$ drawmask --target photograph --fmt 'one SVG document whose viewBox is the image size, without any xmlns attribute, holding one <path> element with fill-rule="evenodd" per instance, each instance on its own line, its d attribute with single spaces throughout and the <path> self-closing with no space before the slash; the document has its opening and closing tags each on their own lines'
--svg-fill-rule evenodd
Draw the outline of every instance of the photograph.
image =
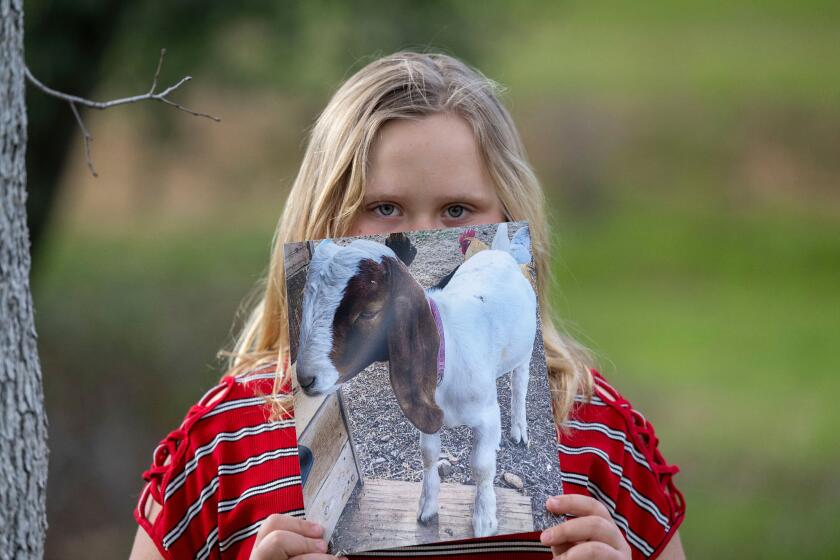
<svg viewBox="0 0 840 560">
<path fill-rule="evenodd" d="M 528 223 L 516 222 L 465 227 L 308 241 L 284 245 L 292 365 L 295 375 L 294 404 L 299 443 L 311 453 L 311 467 L 301 459 L 306 517 L 322 524 L 335 555 L 493 535 L 534 532 L 559 522 L 543 505 L 549 496 L 563 493 L 536 292 Z"/>
</svg>

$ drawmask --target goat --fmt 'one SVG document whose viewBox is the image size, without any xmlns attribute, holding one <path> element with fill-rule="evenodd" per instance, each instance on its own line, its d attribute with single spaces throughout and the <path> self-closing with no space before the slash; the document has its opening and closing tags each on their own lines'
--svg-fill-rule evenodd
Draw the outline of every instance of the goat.
<svg viewBox="0 0 840 560">
<path fill-rule="evenodd" d="M 495 488 L 496 453 L 501 443 L 501 426 L 496 379 L 512 370 L 510 438 L 517 444 L 528 444 L 526 400 L 530 362 L 536 331 L 536 295 L 512 254 L 524 255 L 530 260 L 527 232 L 510 243 L 506 224 L 499 224 L 491 249 L 479 252 L 459 266 L 443 288 L 423 289 L 391 248 L 371 240 L 356 240 L 342 247 L 327 239 L 317 244 L 305 285 L 296 374 L 300 386 L 307 395 L 332 392 L 375 361 L 390 361 L 390 382 L 405 417 L 419 430 L 424 474 L 417 519 L 424 524 L 438 514 L 440 435 L 441 426 L 467 425 L 473 429 L 472 477 L 477 487 L 472 522 L 475 536 L 493 535 L 497 529 Z"/>
</svg>

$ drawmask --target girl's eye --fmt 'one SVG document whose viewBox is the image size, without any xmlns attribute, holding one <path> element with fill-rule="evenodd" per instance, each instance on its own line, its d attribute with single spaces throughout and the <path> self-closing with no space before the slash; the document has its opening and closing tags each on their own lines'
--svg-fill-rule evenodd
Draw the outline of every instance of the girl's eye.
<svg viewBox="0 0 840 560">
<path fill-rule="evenodd" d="M 446 211 L 448 216 L 448 217 L 457 219 L 463 216 L 465 210 L 466 210 L 464 206 L 460 205 L 453 205 L 448 207 Z"/>
<path fill-rule="evenodd" d="M 396 207 L 392 204 L 388 203 L 384 203 L 378 205 L 373 208 L 376 210 L 383 216 L 392 216 L 396 211 Z"/>
</svg>

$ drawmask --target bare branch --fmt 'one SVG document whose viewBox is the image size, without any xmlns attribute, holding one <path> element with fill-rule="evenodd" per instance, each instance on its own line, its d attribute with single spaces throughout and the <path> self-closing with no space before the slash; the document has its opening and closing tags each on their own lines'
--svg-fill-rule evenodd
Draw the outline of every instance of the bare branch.
<svg viewBox="0 0 840 560">
<path fill-rule="evenodd" d="M 91 100 L 57 91 L 47 86 L 34 77 L 29 68 L 24 64 L 25 75 L 33 85 L 50 95 L 68 102 L 84 135 L 86 156 L 88 165 L 94 177 L 98 176 L 93 166 L 90 156 L 90 143 L 93 139 L 85 127 L 76 105 L 102 110 L 116 106 L 148 100 L 158 101 L 195 116 L 207 118 L 219 123 L 221 118 L 189 109 L 180 104 L 170 100 L 166 97 L 192 78 L 188 76 L 183 77 L 180 81 L 159 93 L 155 93 L 166 50 L 162 48 L 150 91 L 144 94 L 102 102 Z"/>
<path fill-rule="evenodd" d="M 93 176 L 98 178 L 98 174 L 94 169 L 90 154 L 90 143 L 93 139 L 87 130 L 74 103 L 71 102 L 70 105 L 72 110 L 83 133 L 85 144 L 85 153 L 88 166 Z"/>
<path fill-rule="evenodd" d="M 161 99 L 161 101 L 165 103 L 173 106 L 178 109 L 191 114 L 195 116 L 205 117 L 213 119 L 215 118 L 207 114 L 194 111 L 187 108 L 181 105 L 166 99 Z"/>
<path fill-rule="evenodd" d="M 157 86 L 159 76 L 160 72 L 163 62 L 166 50 L 167 49 L 163 48 L 161 50 L 160 56 L 156 70 L 151 88 L 148 94 L 152 94 Z"/>
</svg>

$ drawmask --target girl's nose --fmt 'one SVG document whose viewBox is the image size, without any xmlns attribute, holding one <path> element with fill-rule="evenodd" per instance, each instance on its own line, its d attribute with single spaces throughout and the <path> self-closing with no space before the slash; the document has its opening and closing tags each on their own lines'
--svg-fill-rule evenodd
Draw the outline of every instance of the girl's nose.
<svg viewBox="0 0 840 560">
<path fill-rule="evenodd" d="M 441 229 L 446 227 L 438 217 L 434 216 L 417 216 L 411 218 L 408 223 L 407 231 L 430 230 Z"/>
</svg>

